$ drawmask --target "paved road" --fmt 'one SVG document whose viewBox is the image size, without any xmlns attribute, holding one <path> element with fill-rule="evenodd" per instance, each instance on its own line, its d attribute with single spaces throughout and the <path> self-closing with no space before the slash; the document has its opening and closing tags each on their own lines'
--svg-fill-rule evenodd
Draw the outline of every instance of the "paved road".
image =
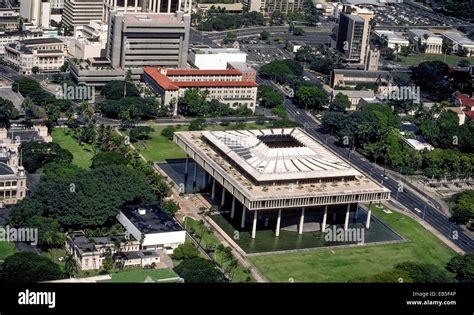
<svg viewBox="0 0 474 315">
<path fill-rule="evenodd" d="M 447 237 L 463 250 L 467 252 L 474 252 L 474 241 L 453 223 L 439 210 L 427 203 L 410 189 L 405 188 L 403 192 L 398 192 L 399 181 L 387 175 L 383 176 L 379 169 L 356 153 L 352 152 L 346 148 L 343 148 L 336 145 L 333 138 L 320 132 L 318 124 L 302 110 L 296 107 L 290 99 L 285 99 L 284 104 L 288 112 L 291 119 L 303 125 L 309 133 L 328 147 L 337 154 L 349 161 L 360 170 L 373 179 L 382 183 L 386 188 L 390 189 L 392 198 L 396 200 L 416 215 L 424 220 L 442 234 Z M 420 212 L 414 210 L 417 208 Z"/>
</svg>

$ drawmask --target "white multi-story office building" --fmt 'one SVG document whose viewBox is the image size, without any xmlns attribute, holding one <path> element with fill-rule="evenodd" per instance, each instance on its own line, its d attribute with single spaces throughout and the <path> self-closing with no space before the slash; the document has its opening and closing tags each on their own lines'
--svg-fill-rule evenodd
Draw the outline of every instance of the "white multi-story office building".
<svg viewBox="0 0 474 315">
<path fill-rule="evenodd" d="M 104 57 L 107 40 L 108 25 L 100 21 L 92 21 L 87 25 L 76 27 L 74 33 L 74 39 L 70 40 L 68 44 L 68 51 L 70 55 L 83 60 L 93 58 Z"/>
<path fill-rule="evenodd" d="M 107 59 L 109 59 L 112 67 L 117 68 L 135 68 L 147 66 L 172 67 L 185 67 L 187 63 L 187 56 L 190 27 L 190 15 L 181 12 L 173 13 L 147 13 L 141 14 L 112 12 L 108 28 Z"/>
</svg>

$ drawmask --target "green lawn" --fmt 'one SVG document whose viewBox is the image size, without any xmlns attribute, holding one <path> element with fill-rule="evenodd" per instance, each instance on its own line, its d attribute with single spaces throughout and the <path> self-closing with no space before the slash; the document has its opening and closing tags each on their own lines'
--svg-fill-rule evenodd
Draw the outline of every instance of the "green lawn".
<svg viewBox="0 0 474 315">
<path fill-rule="evenodd" d="M 178 280 L 170 280 L 166 281 L 166 279 L 170 279 L 180 277 L 172 270 L 167 268 L 163 269 L 148 269 L 135 268 L 131 269 L 125 269 L 119 272 L 111 274 L 112 280 L 101 281 L 101 282 L 118 283 L 143 283 L 149 276 L 153 282 L 178 282 Z"/>
<path fill-rule="evenodd" d="M 215 247 L 221 243 L 216 236 L 211 232 L 205 229 L 201 223 L 190 218 L 186 218 L 186 228 L 189 232 L 193 228 L 197 235 L 201 236 L 202 234 L 201 246 L 205 248 L 210 245 Z M 254 281 L 249 275 L 246 270 L 243 266 L 239 264 L 234 273 L 233 277 L 232 282 L 245 282 Z M 224 259 L 223 258 L 223 253 L 220 251 L 215 251 L 212 256 L 217 263 L 224 269 L 229 265 L 229 261 Z"/>
<path fill-rule="evenodd" d="M 464 59 L 468 60 L 472 64 L 474 64 L 474 57 L 462 57 L 454 55 L 446 55 L 446 59 L 444 55 L 432 54 L 415 54 L 407 57 L 400 56 L 401 61 L 405 64 L 410 66 L 415 65 L 417 65 L 422 62 L 427 61 L 432 61 L 437 60 L 445 62 L 450 65 L 456 66 L 460 60 Z"/>
<path fill-rule="evenodd" d="M 15 247 L 13 243 L 9 242 L 0 241 L 0 260 L 4 260 L 7 257 L 14 254 L 15 252 Z"/>
<path fill-rule="evenodd" d="M 272 282 L 346 282 L 361 277 L 373 275 L 392 268 L 395 264 L 408 261 L 433 264 L 443 269 L 455 252 L 411 218 L 395 212 L 388 214 L 379 209 L 373 209 L 376 215 L 395 230 L 406 237 L 410 242 L 394 244 L 354 247 L 341 249 L 327 249 L 296 253 L 255 256 L 250 258 L 256 267 Z"/>
<path fill-rule="evenodd" d="M 90 167 L 93 154 L 91 146 L 87 144 L 80 145 L 71 135 L 71 130 L 64 128 L 55 128 L 52 133 L 53 141 L 58 144 L 63 148 L 69 150 L 74 156 L 73 160 L 73 164 L 86 169 Z"/>
<path fill-rule="evenodd" d="M 172 141 L 161 135 L 162 130 L 168 126 L 151 125 L 155 129 L 150 135 L 152 139 L 141 141 L 135 142 L 133 144 L 146 159 L 150 161 L 161 162 L 165 161 L 168 159 L 185 158 L 186 156 L 185 152 L 177 145 Z M 183 131 L 187 130 L 187 126 L 177 126 L 177 131 Z"/>
</svg>

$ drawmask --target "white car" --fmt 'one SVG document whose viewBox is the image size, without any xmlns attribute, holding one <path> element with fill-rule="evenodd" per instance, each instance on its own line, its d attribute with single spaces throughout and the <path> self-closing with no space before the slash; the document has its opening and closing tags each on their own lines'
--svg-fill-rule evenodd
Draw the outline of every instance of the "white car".
<svg viewBox="0 0 474 315">
<path fill-rule="evenodd" d="M 419 213 L 421 213 L 421 210 L 420 209 L 415 207 L 414 210 Z"/>
</svg>

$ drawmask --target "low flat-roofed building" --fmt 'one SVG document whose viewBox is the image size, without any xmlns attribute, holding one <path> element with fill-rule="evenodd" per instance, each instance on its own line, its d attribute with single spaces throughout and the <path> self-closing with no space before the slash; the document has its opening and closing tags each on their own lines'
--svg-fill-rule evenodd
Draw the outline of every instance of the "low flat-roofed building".
<svg viewBox="0 0 474 315">
<path fill-rule="evenodd" d="M 216 194 L 220 192 L 220 204 L 222 208 L 231 203 L 230 218 L 234 219 L 238 210 L 241 216 L 240 225 L 244 229 L 248 220 L 252 225 L 252 238 L 256 237 L 257 222 L 265 222 L 267 227 L 270 221 L 276 223 L 275 236 L 279 235 L 281 226 L 288 226 L 290 220 L 282 219 L 282 212 L 284 218 L 293 213 L 298 216 L 297 230 L 300 235 L 304 232 L 305 216 L 319 216 L 321 229 L 324 233 L 329 219 L 334 225 L 339 220 L 347 230 L 350 210 L 357 211 L 357 203 L 368 203 L 389 199 L 391 191 L 368 178 L 331 152 L 300 128 L 280 128 L 276 129 L 174 132 L 174 140 L 212 180 L 211 199 L 216 200 Z M 365 223 L 366 228 L 370 228 L 370 210 Z"/>
<path fill-rule="evenodd" d="M 208 100 L 216 99 L 228 105 L 233 108 L 244 106 L 255 112 L 258 84 L 254 81 L 243 81 L 241 72 L 237 70 L 207 70 L 185 69 L 159 69 L 150 67 L 146 67 L 144 70 L 143 80 L 161 99 L 163 105 L 168 106 L 174 104 L 173 114 L 177 116 L 177 103 L 179 98 L 184 96 L 186 91 L 192 89 L 198 89 L 206 91 Z"/>
<path fill-rule="evenodd" d="M 378 83 L 385 84 L 391 82 L 391 77 L 389 71 L 367 71 L 363 70 L 341 69 L 334 69 L 331 74 L 330 87 L 333 88 L 336 86 L 355 86 L 361 83 Z"/>
<path fill-rule="evenodd" d="M 237 70 L 241 72 L 242 74 L 242 81 L 256 81 L 257 73 L 257 71 L 251 66 L 244 62 L 228 62 L 227 67 L 228 70 Z"/>
<path fill-rule="evenodd" d="M 376 100 L 374 92 L 371 90 L 333 90 L 331 96 L 331 101 L 339 94 L 346 95 L 351 103 L 350 109 L 349 107 L 348 110 L 356 110 L 358 107 L 361 101 L 363 100 L 367 102 L 371 102 Z"/>
<path fill-rule="evenodd" d="M 450 46 L 453 53 L 457 53 L 460 48 L 464 48 L 467 52 L 467 56 L 473 56 L 474 54 L 474 41 L 471 40 L 462 34 L 458 32 L 455 32 L 450 31 L 442 33 L 442 35 L 446 44 Z"/>
<path fill-rule="evenodd" d="M 390 31 L 381 30 L 377 30 L 373 32 L 381 39 L 385 42 L 387 47 L 392 49 L 396 52 L 400 52 L 402 47 L 408 47 L 409 45 L 409 41 L 397 33 Z"/>
<path fill-rule="evenodd" d="M 417 51 L 423 52 L 429 54 L 443 54 L 442 47 L 443 41 L 442 37 L 436 35 L 430 31 L 425 29 L 409 29 L 407 33 L 409 38 L 409 39 Z"/>
<path fill-rule="evenodd" d="M 417 151 L 421 151 L 426 150 L 430 151 L 434 149 L 434 147 L 432 146 L 424 140 L 422 139 L 418 139 L 408 138 L 402 137 L 402 138 L 409 146 Z"/>
<path fill-rule="evenodd" d="M 141 206 L 139 207 L 126 207 L 119 212 L 117 219 L 132 236 L 136 239 L 141 240 L 141 245 L 143 250 L 158 249 L 163 250 L 169 255 L 181 244 L 185 242 L 186 231 L 172 218 L 156 207 L 148 206 Z"/>
<path fill-rule="evenodd" d="M 246 62 L 247 54 L 243 52 L 236 48 L 210 48 L 194 47 L 189 49 L 188 58 L 189 63 L 199 69 L 206 70 L 223 70 L 227 68 L 228 62 Z"/>
</svg>

